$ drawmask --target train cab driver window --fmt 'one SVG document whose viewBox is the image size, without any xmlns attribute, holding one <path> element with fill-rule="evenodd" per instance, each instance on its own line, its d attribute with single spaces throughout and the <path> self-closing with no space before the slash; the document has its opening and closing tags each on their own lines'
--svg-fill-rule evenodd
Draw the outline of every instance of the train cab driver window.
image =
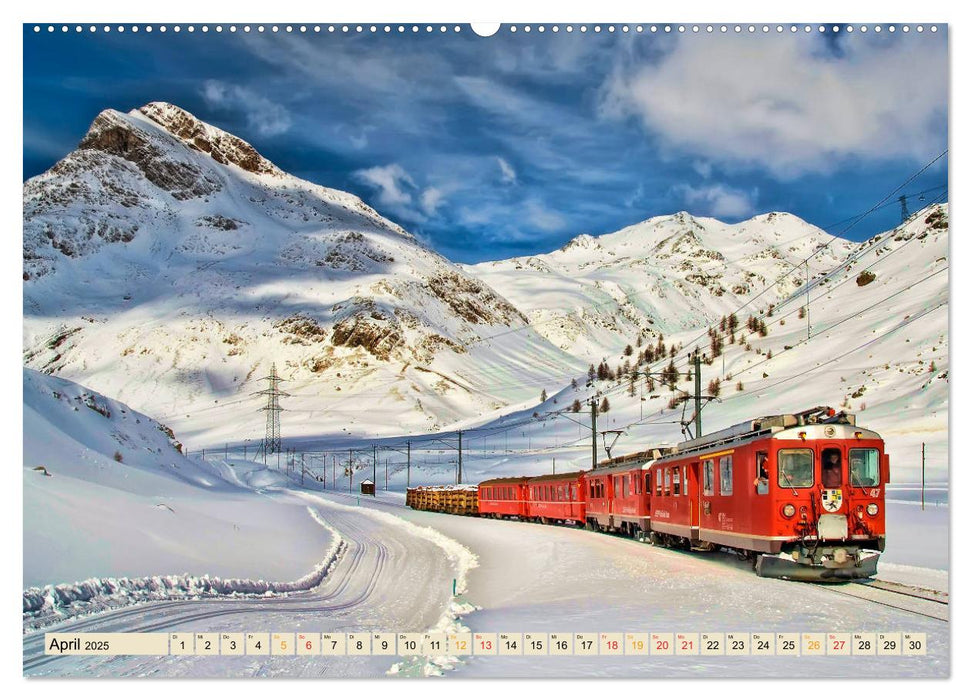
<svg viewBox="0 0 971 700">
<path fill-rule="evenodd" d="M 673 471 L 673 496 L 679 496 L 681 492 L 680 473 L 680 468 L 675 468 Z"/>
<path fill-rule="evenodd" d="M 785 449 L 779 450 L 777 461 L 778 486 L 790 489 L 811 487 L 814 482 L 814 454 L 811 449 Z"/>
<path fill-rule="evenodd" d="M 871 487 L 879 484 L 879 450 L 868 448 L 854 448 L 849 450 L 849 459 L 850 481 L 853 486 Z"/>
<path fill-rule="evenodd" d="M 838 488 L 842 485 L 843 479 L 843 469 L 840 451 L 836 449 L 824 449 L 822 457 L 823 464 L 822 471 L 822 487 L 828 489 Z"/>
<path fill-rule="evenodd" d="M 768 453 L 760 451 L 756 453 L 756 479 L 755 481 L 756 493 L 762 495 L 767 494 L 769 489 L 768 462 Z"/>
</svg>

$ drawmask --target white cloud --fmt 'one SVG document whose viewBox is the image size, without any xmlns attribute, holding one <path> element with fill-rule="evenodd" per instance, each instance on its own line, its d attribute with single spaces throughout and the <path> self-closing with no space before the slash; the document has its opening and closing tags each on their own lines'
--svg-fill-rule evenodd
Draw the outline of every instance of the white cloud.
<svg viewBox="0 0 971 700">
<path fill-rule="evenodd" d="M 496 159 L 500 169 L 502 182 L 509 184 L 517 184 L 517 174 L 514 168 L 504 158 L 497 156 Z"/>
<path fill-rule="evenodd" d="M 549 209 L 537 199 L 529 199 L 524 204 L 527 219 L 532 225 L 541 230 L 549 232 L 560 230 L 564 228 L 567 222 L 565 218 L 559 213 Z"/>
<path fill-rule="evenodd" d="M 671 51 L 656 62 L 618 66 L 602 91 L 601 111 L 608 116 L 636 116 L 650 132 L 658 134 L 664 144 L 721 163 L 762 166 L 783 178 L 831 170 L 837 159 L 907 157 L 924 161 L 945 147 L 948 79 L 946 43 L 941 37 L 901 36 L 894 39 L 852 35 L 841 42 L 841 57 L 824 50 L 817 36 L 743 36 L 680 37 Z"/>
<path fill-rule="evenodd" d="M 377 191 L 377 202 L 381 205 L 392 207 L 411 204 L 413 200 L 410 190 L 416 189 L 416 184 L 409 174 L 399 164 L 394 163 L 384 166 L 376 166 L 371 168 L 355 171 L 354 177 Z"/>
<path fill-rule="evenodd" d="M 624 203 L 627 208 L 633 208 L 644 196 L 644 188 L 643 183 L 638 183 L 636 189 L 624 199 Z"/>
<path fill-rule="evenodd" d="M 373 167 L 356 171 L 352 174 L 356 180 L 365 184 L 376 192 L 376 202 L 379 207 L 384 207 L 398 216 L 413 222 L 423 223 L 437 214 L 440 207 L 444 204 L 447 193 L 445 189 L 433 186 L 421 189 L 410 174 L 400 164 L 393 163 L 386 165 Z"/>
<path fill-rule="evenodd" d="M 285 132 L 291 127 L 291 119 L 288 111 L 283 106 L 255 93 L 247 88 L 218 81 L 211 80 L 204 83 L 202 95 L 207 104 L 212 108 L 229 110 L 243 113 L 248 125 L 262 136 L 274 136 Z"/>
<path fill-rule="evenodd" d="M 757 197 L 758 192 L 754 189 L 751 193 L 718 184 L 696 188 L 685 184 L 673 188 L 675 195 L 682 197 L 691 212 L 701 215 L 709 215 L 717 218 L 721 217 L 732 218 L 744 218 L 754 213 L 754 201 Z"/>
<path fill-rule="evenodd" d="M 439 207 L 444 203 L 444 193 L 441 189 L 434 187 L 429 187 L 422 192 L 420 199 L 420 204 L 422 211 L 430 217 L 435 216 Z"/>
<path fill-rule="evenodd" d="M 699 160 L 697 160 L 692 163 L 692 168 L 703 178 L 707 180 L 712 176 L 712 166 L 710 162 Z"/>
</svg>

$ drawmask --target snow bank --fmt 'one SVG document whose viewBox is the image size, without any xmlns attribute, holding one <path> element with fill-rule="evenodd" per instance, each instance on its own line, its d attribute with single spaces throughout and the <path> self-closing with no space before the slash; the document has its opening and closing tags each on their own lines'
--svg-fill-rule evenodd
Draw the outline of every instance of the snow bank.
<svg viewBox="0 0 971 700">
<path fill-rule="evenodd" d="M 79 582 L 28 588 L 23 593 L 23 612 L 25 629 L 35 629 L 69 618 L 141 602 L 221 596 L 281 595 L 313 589 L 321 583 L 346 549 L 346 543 L 340 533 L 326 522 L 316 511 L 308 507 L 307 511 L 316 522 L 332 534 L 331 547 L 313 570 L 295 581 L 273 582 L 243 578 L 224 578 L 213 576 L 170 575 L 141 577 L 93 578 Z"/>
</svg>

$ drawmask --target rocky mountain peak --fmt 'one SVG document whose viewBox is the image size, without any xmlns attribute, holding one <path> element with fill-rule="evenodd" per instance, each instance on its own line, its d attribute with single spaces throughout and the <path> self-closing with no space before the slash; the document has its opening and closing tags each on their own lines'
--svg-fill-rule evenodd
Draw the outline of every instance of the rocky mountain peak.
<svg viewBox="0 0 971 700">
<path fill-rule="evenodd" d="M 260 155 L 252 145 L 236 136 L 223 131 L 204 122 L 180 107 L 164 102 L 152 102 L 133 112 L 145 116 L 190 147 L 196 150 L 207 154 L 221 164 L 232 164 L 252 173 L 279 175 L 283 174 L 274 164 Z"/>
</svg>

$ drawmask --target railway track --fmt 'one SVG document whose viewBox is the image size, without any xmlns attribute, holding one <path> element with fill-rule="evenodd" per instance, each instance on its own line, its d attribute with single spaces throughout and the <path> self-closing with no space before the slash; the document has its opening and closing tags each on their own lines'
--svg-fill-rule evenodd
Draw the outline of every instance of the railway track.
<svg viewBox="0 0 971 700">
<path fill-rule="evenodd" d="M 946 592 L 875 579 L 870 579 L 865 581 L 834 584 L 809 584 L 824 588 L 836 594 L 867 601 L 879 605 L 942 621 L 949 622 L 949 596 Z"/>
</svg>

